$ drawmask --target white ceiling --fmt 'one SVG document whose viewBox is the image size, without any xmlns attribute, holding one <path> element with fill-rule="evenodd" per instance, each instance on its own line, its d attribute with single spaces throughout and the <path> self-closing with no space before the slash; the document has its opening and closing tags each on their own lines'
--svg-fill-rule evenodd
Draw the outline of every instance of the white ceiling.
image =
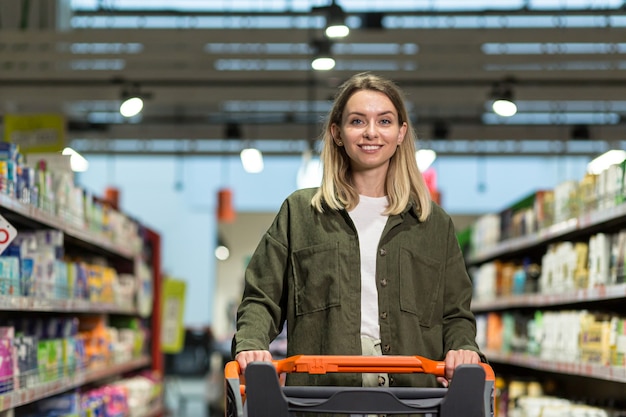
<svg viewBox="0 0 626 417">
<path fill-rule="evenodd" d="M 71 12 L 65 2 L 33 2 L 23 29 L 20 2 L 0 3 L 0 110 L 4 113 L 61 113 L 67 115 L 69 143 L 87 153 L 212 154 L 236 152 L 247 139 L 271 154 L 299 153 L 318 136 L 321 120 L 338 83 L 356 72 L 368 70 L 393 78 L 405 91 L 422 144 L 450 154 L 595 154 L 609 147 L 626 147 L 626 13 L 623 6 L 614 9 L 542 10 L 532 9 L 434 12 L 413 7 L 381 14 L 346 10 L 353 27 L 349 37 L 332 46 L 338 67 L 326 73 L 309 70 L 312 40 L 321 36 L 324 17 L 309 11 L 170 12 L 161 10 L 100 10 Z M 507 79 L 519 103 L 520 113 L 509 120 L 497 117 L 489 110 L 491 88 Z M 125 122 L 117 113 L 122 91 L 134 85 L 150 95 L 140 119 Z M 243 141 L 224 141 L 226 123 L 240 123 Z M 574 129 L 587 130 L 590 139 L 570 140 Z M 434 125 L 447 127 L 446 140 L 434 138 Z M 368 27 L 367 18 L 379 18 L 385 28 Z"/>
</svg>

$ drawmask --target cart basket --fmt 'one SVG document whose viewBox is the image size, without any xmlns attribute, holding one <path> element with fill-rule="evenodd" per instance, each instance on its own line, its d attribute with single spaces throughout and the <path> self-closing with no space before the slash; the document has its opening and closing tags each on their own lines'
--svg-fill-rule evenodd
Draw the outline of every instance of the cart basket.
<svg viewBox="0 0 626 417">
<path fill-rule="evenodd" d="M 299 386 L 281 386 L 278 376 L 283 373 L 304 372 L 311 374 L 324 374 L 334 372 L 367 373 L 425 373 L 444 377 L 445 365 L 443 361 L 436 361 L 418 356 L 384 356 L 296 355 L 285 359 L 268 362 L 253 362 L 247 366 L 245 376 L 241 375 L 239 364 L 235 361 L 227 362 L 225 369 L 226 417 L 289 417 L 302 412 L 342 414 L 430 414 L 442 417 L 494 417 L 495 395 L 494 391 L 495 375 L 489 364 L 461 365 L 455 369 L 454 380 L 447 388 L 383 387 Z"/>
</svg>

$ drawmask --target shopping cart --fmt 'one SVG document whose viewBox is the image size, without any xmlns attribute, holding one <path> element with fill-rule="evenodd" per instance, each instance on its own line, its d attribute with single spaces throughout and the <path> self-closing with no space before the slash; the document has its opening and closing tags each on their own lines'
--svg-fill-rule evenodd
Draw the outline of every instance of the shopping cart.
<svg viewBox="0 0 626 417">
<path fill-rule="evenodd" d="M 312 374 L 324 374 L 334 372 L 375 373 L 425 373 L 443 377 L 445 367 L 444 362 L 431 360 L 420 356 L 334 356 L 299 355 L 270 362 L 255 362 L 248 365 L 243 377 L 236 361 L 227 362 L 225 369 L 226 417 L 287 417 L 299 412 L 346 414 L 429 414 L 444 417 L 494 417 L 495 394 L 494 390 L 495 376 L 491 367 L 483 363 L 476 365 L 461 365 L 455 369 L 454 379 L 448 388 L 378 387 L 302 386 L 282 386 L 278 376 L 284 373 L 305 372 Z"/>
</svg>

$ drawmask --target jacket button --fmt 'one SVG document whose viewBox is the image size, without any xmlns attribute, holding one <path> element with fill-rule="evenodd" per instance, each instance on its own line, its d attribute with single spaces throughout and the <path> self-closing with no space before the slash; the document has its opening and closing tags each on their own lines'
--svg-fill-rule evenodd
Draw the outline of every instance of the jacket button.
<svg viewBox="0 0 626 417">
<path fill-rule="evenodd" d="M 387 312 L 382 312 L 380 315 L 381 319 L 387 319 L 388 315 Z"/>
<path fill-rule="evenodd" d="M 389 353 L 391 350 L 391 346 L 387 344 L 387 346 L 386 344 L 383 348 L 383 350 L 385 353 Z"/>
<path fill-rule="evenodd" d="M 382 280 L 381 278 L 380 284 L 381 282 L 381 286 L 385 287 L 389 284 L 388 283 L 387 279 L 383 278 Z"/>
<path fill-rule="evenodd" d="M 387 254 L 387 250 L 385 248 L 381 248 L 379 251 L 380 256 L 385 256 Z"/>
</svg>

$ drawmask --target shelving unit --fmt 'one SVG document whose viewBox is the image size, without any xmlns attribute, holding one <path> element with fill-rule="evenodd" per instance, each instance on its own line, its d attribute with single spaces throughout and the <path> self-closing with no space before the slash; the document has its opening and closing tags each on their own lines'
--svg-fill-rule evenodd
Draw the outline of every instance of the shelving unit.
<svg viewBox="0 0 626 417">
<path fill-rule="evenodd" d="M 606 404 L 611 403 L 624 408 L 624 393 L 626 389 L 626 367 L 609 365 L 544 359 L 527 353 L 486 350 L 485 353 L 497 373 L 505 374 L 518 372 L 526 377 L 532 376 L 539 380 L 557 380 L 564 388 L 563 393 L 572 395 L 576 399 L 592 399 Z M 563 241 L 582 241 L 599 232 L 614 233 L 626 227 L 626 202 L 611 208 L 590 212 L 575 218 L 556 224 L 532 234 L 507 240 L 486 248 L 480 248 L 466 258 L 467 268 L 477 267 L 487 262 L 499 260 L 506 261 L 519 260 L 529 256 L 539 263 L 538 254 L 545 253 L 550 244 Z M 514 295 L 499 295 L 491 299 L 473 301 L 472 310 L 478 315 L 496 312 L 509 312 L 519 314 L 529 314 L 537 310 L 589 310 L 623 314 L 626 310 L 623 303 L 626 299 L 626 282 L 589 288 L 549 293 L 530 293 Z"/>
<path fill-rule="evenodd" d="M 155 231 L 145 227 L 141 230 L 143 241 L 143 247 L 134 247 L 130 245 L 112 241 L 103 234 L 95 232 L 30 204 L 22 203 L 6 195 L 0 194 L 0 212 L 18 231 L 25 230 L 51 229 L 62 231 L 64 235 L 64 248 L 74 254 L 84 253 L 98 256 L 109 260 L 116 270 L 124 272 L 132 272 L 138 260 L 145 262 L 149 267 L 152 277 L 152 312 L 150 317 L 141 317 L 147 321 L 150 328 L 150 337 L 149 348 L 143 355 L 126 360 L 88 368 L 77 368 L 73 374 L 60 376 L 51 381 L 39 382 L 35 386 L 16 389 L 0 394 L 0 417 L 5 412 L 85 385 L 113 379 L 120 375 L 142 370 L 152 370 L 162 374 L 163 364 L 159 346 L 160 334 L 161 261 L 160 256 L 161 246 L 160 235 Z M 79 316 L 84 315 L 124 316 L 137 317 L 142 315 L 137 307 L 94 302 L 84 299 L 48 299 L 26 296 L 0 295 L 0 317 L 18 317 L 25 314 L 50 313 L 65 315 L 74 313 Z M 141 417 L 157 417 L 163 414 L 162 398 L 156 398 Z"/>
<path fill-rule="evenodd" d="M 160 348 L 161 332 L 162 331 L 161 320 L 162 281 L 161 270 L 161 237 L 157 232 L 149 228 L 144 229 L 145 234 L 146 246 L 149 250 L 149 261 L 153 274 L 152 278 L 153 288 L 153 296 L 151 322 L 151 369 L 157 371 L 163 375 L 164 373 L 164 358 Z"/>
<path fill-rule="evenodd" d="M 149 366 L 151 361 L 149 356 L 143 356 L 123 363 L 113 364 L 100 369 L 79 371 L 73 376 L 60 378 L 54 381 L 40 384 L 37 387 L 17 390 L 0 396 L 0 411 L 4 411 L 13 408 L 28 404 L 66 391 L 90 383 L 102 380 Z"/>
<path fill-rule="evenodd" d="M 32 227 L 42 228 L 47 227 L 64 232 L 66 239 L 71 242 L 84 245 L 94 252 L 107 254 L 113 256 L 121 257 L 130 260 L 136 256 L 140 255 L 140 248 L 133 248 L 127 245 L 112 242 L 104 236 L 92 232 L 36 207 L 30 204 L 25 204 L 18 201 L 5 194 L 0 194 L 0 205 L 2 213 L 9 221 L 14 221 L 18 224 L 25 224 Z"/>
<path fill-rule="evenodd" d="M 550 226 L 537 232 L 504 241 L 490 247 L 479 248 L 467 258 L 468 265 L 475 265 L 503 257 L 510 258 L 522 254 L 526 251 L 537 248 L 546 248 L 550 243 L 589 235 L 600 230 L 605 230 L 612 226 L 626 225 L 626 203 L 618 206 L 607 209 L 594 211 Z"/>
<path fill-rule="evenodd" d="M 615 382 L 626 383 L 626 367 L 606 366 L 591 364 L 548 361 L 522 354 L 514 353 L 508 353 L 504 354 L 500 352 L 490 351 L 485 352 L 490 361 L 506 363 L 513 365 L 544 371 L 562 374 L 574 375 Z"/>
<path fill-rule="evenodd" d="M 557 306 L 588 303 L 593 304 L 605 301 L 626 299 L 626 283 L 619 284 L 594 288 L 577 290 L 555 294 L 524 294 L 518 295 L 502 296 L 490 301 L 481 301 L 473 302 L 472 307 L 475 312 L 481 312 L 499 310 L 505 310 L 515 308 L 523 308 L 553 306 Z"/>
</svg>

